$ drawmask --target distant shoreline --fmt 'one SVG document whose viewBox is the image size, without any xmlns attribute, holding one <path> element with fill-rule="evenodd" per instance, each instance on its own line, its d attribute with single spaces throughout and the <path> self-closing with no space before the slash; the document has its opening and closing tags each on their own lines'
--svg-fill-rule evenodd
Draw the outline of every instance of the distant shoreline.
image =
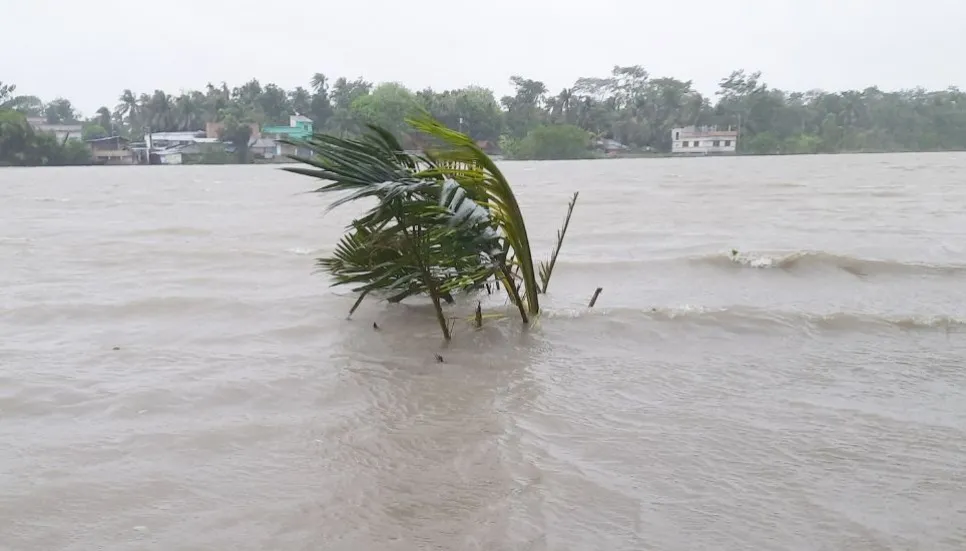
<svg viewBox="0 0 966 551">
<path fill-rule="evenodd" d="M 527 160 L 506 158 L 500 155 L 491 155 L 496 162 L 518 162 L 523 163 L 565 161 L 603 161 L 653 159 L 689 159 L 771 157 L 835 156 L 852 155 L 916 154 L 966 153 L 966 150 L 906 150 L 904 151 L 861 151 L 817 153 L 774 153 L 770 154 L 750 153 L 699 155 L 686 155 L 666 153 L 654 153 L 626 154 L 615 156 L 604 156 L 575 159 L 539 159 Z M 143 164 L 120 165 L 102 164 L 8 166 L 0 165 L 0 169 L 11 168 L 75 168 L 108 167 L 124 168 L 137 167 L 187 167 L 250 166 L 265 166 L 298 164 L 292 160 L 276 160 L 247 163 L 229 163 L 207 164 L 203 163 L 172 165 L 158 164 L 147 165 Z"/>
</svg>

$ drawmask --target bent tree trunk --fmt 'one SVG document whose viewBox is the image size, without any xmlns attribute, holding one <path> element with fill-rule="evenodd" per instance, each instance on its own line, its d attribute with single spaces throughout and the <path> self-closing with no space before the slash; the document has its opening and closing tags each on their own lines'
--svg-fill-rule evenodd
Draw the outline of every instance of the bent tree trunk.
<svg viewBox="0 0 966 551">
<path fill-rule="evenodd" d="M 442 309 L 441 303 L 441 299 L 437 284 L 432 278 L 428 271 L 424 271 L 423 275 L 424 281 L 430 295 L 439 325 L 445 340 L 451 340 L 451 335 L 448 324 Z"/>
</svg>

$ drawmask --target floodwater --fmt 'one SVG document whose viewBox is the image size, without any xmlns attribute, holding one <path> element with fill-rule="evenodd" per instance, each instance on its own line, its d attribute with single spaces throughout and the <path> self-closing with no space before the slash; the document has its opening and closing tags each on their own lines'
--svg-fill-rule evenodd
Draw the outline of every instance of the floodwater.
<svg viewBox="0 0 966 551">
<path fill-rule="evenodd" d="M 571 191 L 582 193 L 539 321 L 527 330 L 512 316 L 491 318 L 480 332 L 470 327 L 473 299 L 454 307 L 455 339 L 445 347 L 427 305 L 366 303 L 347 321 L 353 297 L 315 272 L 314 258 L 332 248 L 351 210 L 322 214 L 327 198 L 307 193 L 318 182 L 271 167 L 157 167 L 0 170 L 0 549 L 7 550 L 815 550 L 963 550 L 966 539 L 966 154 L 877 155 L 514 163 L 503 164 L 521 199 L 537 254 L 547 255 Z M 514 313 L 501 302 L 489 302 L 487 314 Z M 604 290 L 594 310 L 585 306 L 597 286 Z"/>
</svg>

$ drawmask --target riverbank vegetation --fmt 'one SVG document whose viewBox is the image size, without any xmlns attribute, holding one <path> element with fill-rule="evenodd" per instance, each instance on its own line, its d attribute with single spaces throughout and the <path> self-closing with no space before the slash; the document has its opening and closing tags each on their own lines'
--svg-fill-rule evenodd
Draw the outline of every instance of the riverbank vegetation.
<svg viewBox="0 0 966 551">
<path fill-rule="evenodd" d="M 59 140 L 52 134 L 34 132 L 23 114 L 10 110 L 0 110 L 0 166 L 58 166 L 91 164 L 91 153 L 83 141 Z"/>
<path fill-rule="evenodd" d="M 444 312 L 442 302 L 452 302 L 460 295 L 503 290 L 525 324 L 540 312 L 539 294 L 546 290 L 577 196 L 570 202 L 566 219 L 548 263 L 535 264 L 524 217 L 510 184 L 493 161 L 471 137 L 448 128 L 425 114 L 409 120 L 406 134 L 420 136 L 424 153 L 407 152 L 389 129 L 370 124 L 357 138 L 343 138 L 319 133 L 306 140 L 286 140 L 291 145 L 311 150 L 313 156 L 293 157 L 304 165 L 285 169 L 327 182 L 315 192 L 341 194 L 329 208 L 365 200 L 375 204 L 351 223 L 331 256 L 320 259 L 318 264 L 333 277 L 333 285 L 347 285 L 360 295 L 349 315 L 369 294 L 395 303 L 419 294 L 430 298 L 444 339 L 451 339 L 451 324 Z M 476 322 L 482 325 L 482 315 L 478 306 Z"/>
<path fill-rule="evenodd" d="M 513 92 L 499 99 L 489 90 L 475 85 L 453 90 L 411 89 L 397 83 L 376 84 L 361 78 L 331 78 L 319 72 L 304 86 L 287 89 L 255 79 L 233 88 L 224 83 L 173 94 L 160 90 L 141 94 L 127 88 L 89 117 L 82 117 L 67 99 L 57 98 L 45 103 L 34 96 L 18 96 L 0 82 L 0 109 L 46 118 L 48 122 L 82 122 L 87 138 L 118 134 L 137 140 L 147 131 L 202 130 L 207 122 L 256 123 L 262 125 L 285 124 L 294 112 L 313 119 L 315 130 L 341 137 L 359 136 L 371 123 L 391 131 L 405 148 L 415 145 L 405 117 L 422 108 L 446 126 L 467 134 L 489 152 L 520 159 L 580 158 L 610 154 L 659 154 L 671 150 L 671 128 L 690 125 L 713 125 L 740 129 L 739 152 L 756 154 L 966 150 L 966 93 L 956 88 L 929 91 L 920 88 L 887 92 L 876 87 L 838 92 L 782 90 L 768 86 L 759 72 L 735 71 L 721 79 L 713 95 L 700 94 L 691 81 L 650 75 L 642 66 L 615 67 L 608 75 L 582 77 L 560 91 L 551 90 L 541 81 L 521 76 L 510 77 Z"/>
</svg>

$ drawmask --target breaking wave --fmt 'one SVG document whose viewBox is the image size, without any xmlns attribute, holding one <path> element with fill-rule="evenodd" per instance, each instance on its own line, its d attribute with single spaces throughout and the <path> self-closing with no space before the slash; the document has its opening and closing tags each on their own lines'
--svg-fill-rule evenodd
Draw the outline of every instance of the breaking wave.
<svg viewBox="0 0 966 551">
<path fill-rule="evenodd" d="M 879 331 L 883 330 L 918 331 L 941 330 L 945 332 L 966 332 L 966 319 L 945 315 L 912 315 L 886 316 L 873 314 L 838 312 L 823 314 L 816 313 L 768 310 L 742 306 L 715 308 L 685 305 L 680 307 L 669 307 L 646 309 L 610 308 L 548 311 L 545 316 L 557 318 L 579 318 L 601 316 L 613 321 L 624 323 L 656 322 L 698 326 L 718 327 L 727 330 L 742 330 L 757 329 L 765 331 L 773 329 L 856 332 Z"/>
<path fill-rule="evenodd" d="M 865 276 L 881 274 L 918 275 L 924 274 L 939 275 L 953 275 L 966 274 L 966 265 L 945 265 L 887 260 L 864 259 L 845 255 L 840 255 L 819 251 L 798 251 L 790 253 L 766 254 L 747 253 L 732 251 L 733 253 L 704 256 L 690 259 L 692 263 L 703 264 L 723 268 L 735 268 L 774 269 L 792 272 L 829 269 L 840 270 L 858 276 Z"/>
<path fill-rule="evenodd" d="M 706 255 L 612 260 L 578 260 L 563 258 L 558 264 L 560 271 L 642 271 L 651 267 L 683 265 L 700 268 L 711 268 L 721 270 L 739 270 L 744 269 L 773 270 L 791 273 L 807 273 L 839 271 L 862 277 L 881 275 L 907 275 L 966 276 L 966 264 L 939 264 L 882 259 L 869 259 L 818 251 L 772 252 L 749 252 L 733 251 Z"/>
</svg>

